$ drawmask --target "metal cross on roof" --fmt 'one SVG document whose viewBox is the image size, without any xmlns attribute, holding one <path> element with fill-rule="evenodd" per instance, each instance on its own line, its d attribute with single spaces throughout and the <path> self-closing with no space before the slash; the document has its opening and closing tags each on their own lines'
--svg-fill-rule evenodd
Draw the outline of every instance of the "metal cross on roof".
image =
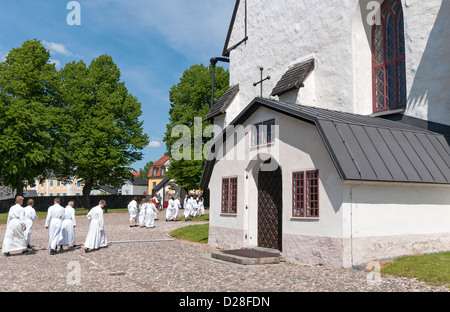
<svg viewBox="0 0 450 312">
<path fill-rule="evenodd" d="M 260 84 L 260 97 L 262 97 L 263 91 L 263 82 L 266 80 L 268 80 L 272 77 L 268 76 L 267 77 L 263 79 L 263 72 L 264 68 L 262 67 L 260 67 L 261 75 L 261 80 L 255 83 L 253 83 L 253 86 L 258 86 L 256 85 Z"/>
</svg>

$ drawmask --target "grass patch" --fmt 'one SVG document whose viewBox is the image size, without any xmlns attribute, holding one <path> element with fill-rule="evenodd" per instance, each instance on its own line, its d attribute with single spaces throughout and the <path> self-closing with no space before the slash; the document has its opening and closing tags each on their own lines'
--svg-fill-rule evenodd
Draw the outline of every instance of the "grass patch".
<svg viewBox="0 0 450 312">
<path fill-rule="evenodd" d="M 431 254 L 415 256 L 410 256 L 404 257 L 385 263 L 382 268 L 382 273 L 398 276 L 413 278 L 432 284 L 443 285 L 450 289 L 450 252 L 445 253 Z"/>
<path fill-rule="evenodd" d="M 177 229 L 169 233 L 172 237 L 185 240 L 206 244 L 208 243 L 209 227 L 209 223 L 204 223 L 206 224 L 197 225 L 193 225 Z"/>
</svg>

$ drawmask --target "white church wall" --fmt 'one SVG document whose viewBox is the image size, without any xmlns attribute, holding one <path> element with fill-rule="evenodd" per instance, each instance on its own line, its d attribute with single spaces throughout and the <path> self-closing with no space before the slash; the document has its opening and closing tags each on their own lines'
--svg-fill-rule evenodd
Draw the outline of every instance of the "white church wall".
<svg viewBox="0 0 450 312">
<path fill-rule="evenodd" d="M 248 40 L 230 53 L 230 84 L 240 83 L 240 111 L 255 97 L 260 96 L 260 86 L 252 84 L 260 80 L 260 67 L 264 68 L 263 77 L 272 77 L 263 83 L 263 97 L 269 97 L 272 90 L 285 72 L 294 65 L 311 58 L 316 60 L 314 74 L 307 79 L 296 100 L 300 104 L 366 115 L 373 112 L 372 85 L 371 26 L 367 21 L 367 15 L 374 9 L 368 6 L 370 0 L 360 0 L 324 2 L 307 0 L 261 1 L 247 0 L 247 30 Z M 405 25 L 408 106 L 405 115 L 446 124 L 450 123 L 450 113 L 447 87 L 450 82 L 447 52 L 450 48 L 450 39 L 445 34 L 448 17 L 450 13 L 450 2 L 439 0 L 422 1 L 416 0 L 402 0 L 404 13 Z M 244 1 L 242 1 L 234 26 L 230 46 L 242 39 L 245 33 Z"/>
<path fill-rule="evenodd" d="M 356 182 L 352 183 L 346 182 L 343 196 L 344 200 L 343 209 L 345 247 L 347 256 L 344 262 L 347 266 L 364 264 L 371 260 L 388 259 L 408 255 L 442 252 L 450 250 L 450 187 L 421 184 L 386 183 Z"/>
</svg>

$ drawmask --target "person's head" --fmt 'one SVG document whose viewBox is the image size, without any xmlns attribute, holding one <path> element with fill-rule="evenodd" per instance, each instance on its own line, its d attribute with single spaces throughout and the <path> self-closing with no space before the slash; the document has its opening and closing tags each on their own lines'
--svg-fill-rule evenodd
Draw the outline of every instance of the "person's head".
<svg viewBox="0 0 450 312">
<path fill-rule="evenodd" d="M 57 197 L 54 199 L 54 203 L 56 204 L 60 204 L 61 200 L 59 197 Z"/>
<path fill-rule="evenodd" d="M 185 196 L 186 199 L 190 197 L 189 196 L 187 193 Z"/>
<path fill-rule="evenodd" d="M 34 200 L 32 199 L 28 199 L 27 204 L 29 206 L 33 206 L 34 204 Z"/>
<path fill-rule="evenodd" d="M 170 199 L 173 200 L 174 200 L 174 196 L 171 196 Z"/>
<path fill-rule="evenodd" d="M 106 201 L 104 200 L 100 200 L 99 205 L 102 209 L 103 208 L 106 206 Z"/>
<path fill-rule="evenodd" d="M 142 205 L 148 201 L 144 198 L 143 198 L 140 203 Z"/>
<path fill-rule="evenodd" d="M 137 202 L 138 201 L 138 197 L 136 195 L 135 197 L 134 195 L 133 200 Z"/>
<path fill-rule="evenodd" d="M 15 203 L 21 205 L 23 204 L 24 199 L 25 198 L 21 196 L 17 196 L 15 199 Z"/>
<path fill-rule="evenodd" d="M 74 205 L 74 201 L 69 201 L 68 204 L 69 207 L 70 205 L 73 209 Z"/>
</svg>

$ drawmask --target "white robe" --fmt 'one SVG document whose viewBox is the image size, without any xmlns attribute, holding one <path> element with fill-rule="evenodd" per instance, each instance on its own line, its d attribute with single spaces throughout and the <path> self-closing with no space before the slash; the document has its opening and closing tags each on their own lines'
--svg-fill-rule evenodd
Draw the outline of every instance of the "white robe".
<svg viewBox="0 0 450 312">
<path fill-rule="evenodd" d="M 191 199 L 191 204 L 192 208 L 191 212 L 191 216 L 194 217 L 197 215 L 198 211 L 198 204 L 196 199 L 191 198 L 190 201 Z"/>
<path fill-rule="evenodd" d="M 138 205 L 136 201 L 134 200 L 133 200 L 128 204 L 128 208 L 127 206 L 130 216 L 130 221 L 136 220 L 138 217 Z"/>
<path fill-rule="evenodd" d="M 24 208 L 24 216 L 25 220 L 24 220 L 26 227 L 26 229 L 24 234 L 26 238 L 26 243 L 28 247 L 30 240 L 32 232 L 33 224 L 38 218 L 36 214 L 35 209 L 31 206 L 26 206 L 28 207 Z"/>
<path fill-rule="evenodd" d="M 166 220 L 171 220 L 175 218 L 176 217 L 175 212 L 176 214 L 176 205 L 174 200 L 170 199 L 168 203 L 167 209 L 166 212 Z"/>
<path fill-rule="evenodd" d="M 139 224 L 140 226 L 144 226 L 145 224 L 145 219 L 148 212 L 148 205 L 149 204 L 145 203 L 141 205 L 139 205 Z"/>
<path fill-rule="evenodd" d="M 205 212 L 204 205 L 204 200 L 199 200 L 198 203 L 198 210 L 200 214 L 201 212 L 202 216 Z"/>
<path fill-rule="evenodd" d="M 58 204 L 56 204 L 50 207 L 49 207 L 45 224 L 46 227 L 48 227 L 49 235 L 49 241 L 48 248 L 52 250 L 56 250 L 56 246 L 57 246 L 60 238 L 62 223 L 65 217 L 65 211 L 63 207 Z"/>
<path fill-rule="evenodd" d="M 147 206 L 147 213 L 145 218 L 144 225 L 148 228 L 154 228 L 154 222 L 159 211 L 157 207 L 156 207 L 154 203 L 148 203 Z"/>
<path fill-rule="evenodd" d="M 84 244 L 84 248 L 93 249 L 98 249 L 102 247 L 107 247 L 107 240 L 105 231 L 104 227 L 103 210 L 100 206 L 96 206 L 89 211 L 87 218 L 91 221 L 86 239 Z"/>
<path fill-rule="evenodd" d="M 192 207 L 191 200 L 192 199 L 188 198 L 184 200 L 184 216 L 185 218 L 189 218 L 191 214 Z"/>
<path fill-rule="evenodd" d="M 76 226 L 75 210 L 72 206 L 67 206 L 65 209 L 65 217 L 63 221 L 62 222 L 61 231 L 59 239 L 58 245 L 71 246 L 75 245 L 75 231 L 74 226 Z"/>
<path fill-rule="evenodd" d="M 175 202 L 175 215 L 176 219 L 178 217 L 179 209 L 181 208 L 181 204 L 179 200 L 177 199 L 173 202 Z"/>
<path fill-rule="evenodd" d="M 2 246 L 2 253 L 8 253 L 12 251 L 23 251 L 27 250 L 26 238 L 24 234 L 24 228 L 26 227 L 24 217 L 24 208 L 17 204 L 10 208 L 7 221 L 7 226 Z"/>
</svg>

